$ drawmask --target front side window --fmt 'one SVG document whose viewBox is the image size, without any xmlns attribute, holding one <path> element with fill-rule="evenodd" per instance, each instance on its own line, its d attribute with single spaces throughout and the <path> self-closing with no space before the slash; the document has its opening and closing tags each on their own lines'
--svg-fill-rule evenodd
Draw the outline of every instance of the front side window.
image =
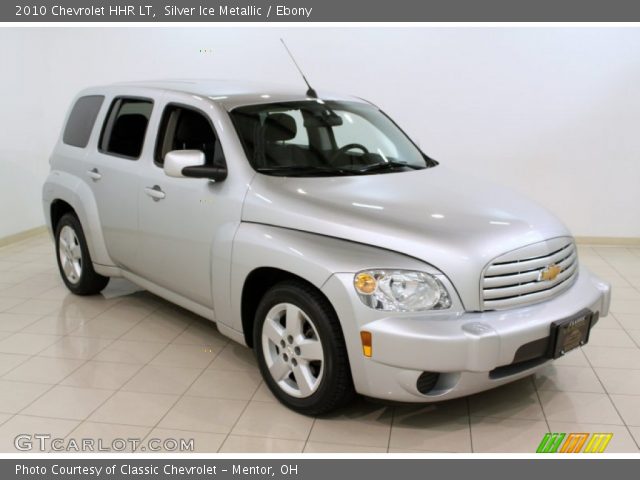
<svg viewBox="0 0 640 480">
<path fill-rule="evenodd" d="M 231 111 L 230 115 L 252 167 L 263 174 L 286 176 L 313 176 L 356 175 L 407 171 L 426 168 L 438 164 L 423 154 L 387 116 L 375 107 L 357 102 L 308 100 L 302 101 L 255 105 L 237 108 Z"/>
<path fill-rule="evenodd" d="M 142 152 L 145 136 L 153 105 L 152 101 L 146 99 L 128 98 L 118 98 L 113 101 L 103 129 L 100 144 L 100 150 L 105 153 L 132 159 L 138 159 Z"/>
<path fill-rule="evenodd" d="M 160 125 L 157 141 L 155 157 L 155 162 L 161 167 L 164 163 L 164 157 L 168 152 L 176 150 L 199 150 L 205 154 L 205 164 L 211 166 L 222 167 L 225 163 L 221 145 L 208 118 L 202 113 L 194 109 L 178 105 L 170 105 L 165 108 Z"/>
</svg>

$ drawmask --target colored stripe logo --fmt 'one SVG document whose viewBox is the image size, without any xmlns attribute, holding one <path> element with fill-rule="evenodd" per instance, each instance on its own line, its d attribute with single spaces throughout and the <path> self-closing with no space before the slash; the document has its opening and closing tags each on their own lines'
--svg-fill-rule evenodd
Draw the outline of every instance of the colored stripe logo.
<svg viewBox="0 0 640 480">
<path fill-rule="evenodd" d="M 612 433 L 593 433 L 593 434 L 581 432 L 582 433 L 546 433 L 538 447 L 535 453 L 603 453 L 607 447 L 613 435 Z"/>
<path fill-rule="evenodd" d="M 584 451 L 584 453 L 603 453 L 610 441 L 613 435 L 612 433 L 596 433 L 593 434 Z"/>
<path fill-rule="evenodd" d="M 536 453 L 556 453 L 562 441 L 566 435 L 565 433 L 546 433 L 536 451 Z"/>
</svg>

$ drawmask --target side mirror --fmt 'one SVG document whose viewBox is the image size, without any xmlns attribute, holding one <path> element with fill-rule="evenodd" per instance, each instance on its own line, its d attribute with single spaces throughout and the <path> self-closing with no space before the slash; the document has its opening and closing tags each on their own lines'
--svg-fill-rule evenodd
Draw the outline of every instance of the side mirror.
<svg viewBox="0 0 640 480">
<path fill-rule="evenodd" d="M 167 176 L 178 178 L 186 177 L 193 178 L 207 178 L 219 182 L 227 178 L 227 171 L 226 167 L 215 167 L 205 165 L 205 156 L 203 152 L 198 150 L 175 150 L 167 153 L 164 159 L 164 171 Z"/>
<path fill-rule="evenodd" d="M 205 162 L 205 157 L 204 153 L 198 150 L 175 150 L 167 153 L 164 159 L 164 171 L 167 176 L 180 178 L 185 176 L 183 172 L 184 168 L 189 167 L 193 167 L 204 166 Z"/>
</svg>

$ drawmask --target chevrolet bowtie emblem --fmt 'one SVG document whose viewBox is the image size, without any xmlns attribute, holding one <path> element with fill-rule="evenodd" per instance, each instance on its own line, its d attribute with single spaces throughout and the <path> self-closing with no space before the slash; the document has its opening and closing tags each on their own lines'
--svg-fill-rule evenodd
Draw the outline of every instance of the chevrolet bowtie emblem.
<svg viewBox="0 0 640 480">
<path fill-rule="evenodd" d="M 538 277 L 538 281 L 552 281 L 561 273 L 562 269 L 557 265 L 553 264 L 548 266 L 541 271 L 540 272 Z"/>
</svg>

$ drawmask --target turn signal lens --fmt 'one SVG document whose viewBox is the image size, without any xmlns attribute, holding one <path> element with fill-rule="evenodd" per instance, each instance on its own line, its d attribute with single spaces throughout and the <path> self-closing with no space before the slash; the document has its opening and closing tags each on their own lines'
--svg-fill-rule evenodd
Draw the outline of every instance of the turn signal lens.
<svg viewBox="0 0 640 480">
<path fill-rule="evenodd" d="M 372 355 L 372 336 L 371 332 L 365 331 L 361 331 L 360 333 L 363 350 L 363 355 L 366 357 L 371 357 Z"/>
<path fill-rule="evenodd" d="M 377 282 L 373 275 L 366 272 L 363 272 L 356 275 L 354 279 L 354 285 L 357 291 L 362 294 L 366 295 L 370 295 L 374 293 L 377 286 Z"/>
</svg>

